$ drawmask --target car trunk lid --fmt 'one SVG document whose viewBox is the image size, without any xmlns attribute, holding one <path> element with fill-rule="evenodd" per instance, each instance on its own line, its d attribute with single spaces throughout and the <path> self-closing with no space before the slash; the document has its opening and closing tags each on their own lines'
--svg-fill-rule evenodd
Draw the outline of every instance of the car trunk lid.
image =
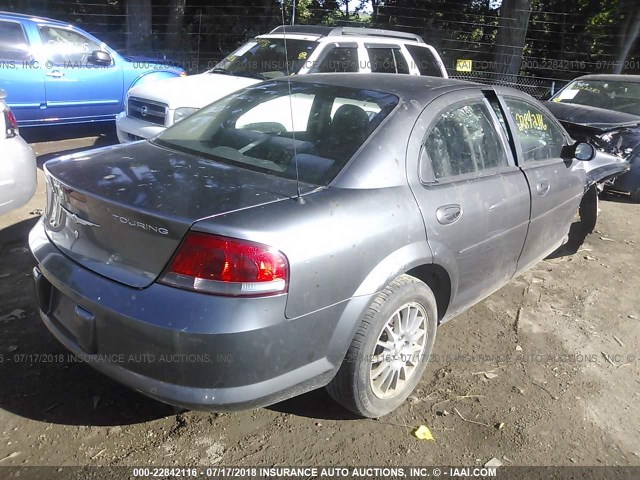
<svg viewBox="0 0 640 480">
<path fill-rule="evenodd" d="M 101 275 L 133 287 L 143 288 L 153 282 L 163 270 L 191 225 L 201 219 L 286 199 L 296 195 L 295 182 L 169 150 L 145 141 L 124 146 L 110 147 L 59 158 L 45 163 L 47 206 L 45 214 L 45 226 L 48 237 L 62 252 L 85 267 Z"/>
</svg>

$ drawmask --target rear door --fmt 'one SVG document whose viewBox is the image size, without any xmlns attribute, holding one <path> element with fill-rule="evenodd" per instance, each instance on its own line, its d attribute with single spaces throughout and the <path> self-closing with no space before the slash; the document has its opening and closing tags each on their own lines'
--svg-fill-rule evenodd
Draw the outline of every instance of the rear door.
<svg viewBox="0 0 640 480">
<path fill-rule="evenodd" d="M 502 104 L 513 133 L 521 168 L 526 176 L 531 193 L 531 219 L 526 243 L 518 263 L 518 271 L 524 270 L 551 253 L 561 245 L 575 217 L 584 192 L 586 173 L 581 161 L 573 159 L 568 160 L 560 157 L 562 149 L 570 140 L 555 119 L 538 105 L 528 99 L 505 94 L 502 98 Z"/>
<path fill-rule="evenodd" d="M 90 38 L 72 29 L 40 24 L 39 29 L 47 61 L 45 75 L 47 118 L 53 121 L 60 119 L 70 121 L 88 118 L 113 118 L 122 110 L 123 86 L 123 78 L 121 66 L 117 65 L 114 58 L 109 66 L 96 66 L 88 63 L 88 58 L 92 51 L 103 49 L 100 45 Z"/>
<path fill-rule="evenodd" d="M 0 20 L 0 87 L 6 91 L 7 95 L 6 101 L 12 109 L 20 125 L 36 124 L 42 116 L 41 107 L 44 106 L 45 98 L 44 83 L 42 70 L 33 56 L 26 32 L 22 24 L 16 21 L 8 20 Z"/>
<path fill-rule="evenodd" d="M 422 113 L 411 134 L 407 160 L 409 182 L 423 215 L 428 241 L 437 263 L 444 266 L 453 273 L 452 298 L 448 317 L 452 316 L 493 292 L 511 278 L 515 272 L 518 258 L 524 245 L 529 218 L 530 200 L 526 179 L 515 163 L 504 132 L 487 99 L 480 90 L 470 89 L 443 95 L 429 105 Z"/>
</svg>

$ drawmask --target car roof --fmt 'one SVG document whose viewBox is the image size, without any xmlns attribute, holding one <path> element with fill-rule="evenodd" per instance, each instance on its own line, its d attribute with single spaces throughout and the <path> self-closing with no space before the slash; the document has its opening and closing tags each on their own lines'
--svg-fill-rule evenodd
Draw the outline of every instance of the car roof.
<svg viewBox="0 0 640 480">
<path fill-rule="evenodd" d="M 46 23 L 54 25 L 63 26 L 68 26 L 70 23 L 48 18 L 34 15 L 30 15 L 12 12 L 0 11 L 0 19 L 13 20 L 26 20 L 41 23 Z"/>
<path fill-rule="evenodd" d="M 640 83 L 640 75 L 614 74 L 589 74 L 591 75 L 586 75 L 575 78 L 574 80 L 591 80 L 614 81 L 625 81 L 629 82 Z"/>
<path fill-rule="evenodd" d="M 470 88 L 492 88 L 486 85 L 460 80 L 437 77 L 421 76 L 386 73 L 319 73 L 277 78 L 276 81 L 290 81 L 298 83 L 314 83 L 342 87 L 363 89 L 389 93 L 405 99 L 414 99 L 424 103 L 448 91 Z"/>
</svg>

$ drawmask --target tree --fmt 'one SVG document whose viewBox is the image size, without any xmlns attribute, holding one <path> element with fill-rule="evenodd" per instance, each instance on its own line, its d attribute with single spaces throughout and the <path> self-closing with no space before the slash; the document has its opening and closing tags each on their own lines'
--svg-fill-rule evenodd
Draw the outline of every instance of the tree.
<svg viewBox="0 0 640 480">
<path fill-rule="evenodd" d="M 636 6 L 635 10 L 630 8 L 627 12 L 635 12 L 628 15 L 623 27 L 622 38 L 622 44 L 614 69 L 614 74 L 621 74 L 624 69 L 625 63 L 637 39 L 640 32 L 640 10 Z"/>
<path fill-rule="evenodd" d="M 496 39 L 494 59 L 496 63 L 496 72 L 507 74 L 519 74 L 531 10 L 531 0 L 503 0 L 500 10 L 500 15 Z"/>
<path fill-rule="evenodd" d="M 126 9 L 127 50 L 131 53 L 149 53 L 151 49 L 152 19 L 152 0 L 127 0 Z"/>
<path fill-rule="evenodd" d="M 183 29 L 186 0 L 171 0 L 169 10 L 168 24 L 166 34 L 166 42 L 168 45 L 177 40 L 178 45 L 182 43 L 181 29 Z"/>
</svg>

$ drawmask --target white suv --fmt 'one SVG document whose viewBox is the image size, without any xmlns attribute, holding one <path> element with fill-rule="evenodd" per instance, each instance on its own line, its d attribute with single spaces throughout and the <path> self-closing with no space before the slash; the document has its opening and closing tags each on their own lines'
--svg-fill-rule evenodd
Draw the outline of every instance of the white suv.
<svg viewBox="0 0 640 480">
<path fill-rule="evenodd" d="M 37 187 L 36 157 L 27 143 L 20 137 L 16 119 L 11 110 L 5 102 L 6 95 L 4 90 L 0 89 L 0 150 L 2 154 L 2 165 L 0 169 L 0 214 L 6 213 L 27 203 L 33 195 Z"/>
<path fill-rule="evenodd" d="M 290 74 L 302 74 L 324 72 L 334 72 L 390 73 L 447 77 L 447 73 L 439 54 L 418 35 L 386 30 L 346 27 L 300 26 L 279 26 L 268 34 L 259 36 L 244 45 L 217 64 L 213 69 L 201 74 L 164 80 L 132 88 L 127 95 L 125 111 L 118 115 L 116 122 L 118 138 L 123 143 L 152 137 L 203 107 L 226 95 L 258 82 Z"/>
</svg>

